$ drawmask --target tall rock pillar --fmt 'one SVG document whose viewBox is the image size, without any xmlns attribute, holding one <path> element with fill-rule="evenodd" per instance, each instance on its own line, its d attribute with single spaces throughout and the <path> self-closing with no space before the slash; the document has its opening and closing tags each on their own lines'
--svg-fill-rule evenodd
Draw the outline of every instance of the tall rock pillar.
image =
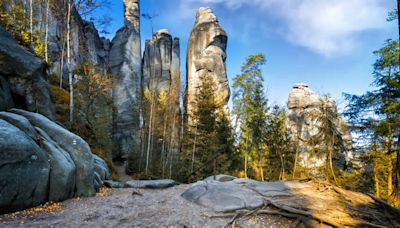
<svg viewBox="0 0 400 228">
<path fill-rule="evenodd" d="M 114 124 L 113 137 L 115 144 L 113 158 L 124 160 L 131 157 L 135 157 L 140 151 L 140 105 L 141 83 L 141 55 L 140 22 L 140 4 L 139 0 L 124 0 L 124 7 L 125 25 L 117 33 L 115 37 L 112 41 L 109 57 L 109 63 L 111 72 L 114 78 L 113 83 L 113 101 L 115 110 L 114 115 Z"/>
<path fill-rule="evenodd" d="M 186 79 L 187 85 L 185 97 L 185 110 L 188 121 L 190 124 L 190 116 L 194 109 L 193 104 L 197 93 L 197 89 L 199 86 L 200 76 L 204 74 L 208 74 L 208 78 L 216 83 L 216 87 L 215 96 L 218 102 L 224 104 L 227 111 L 227 103 L 229 99 L 230 92 L 228 82 L 226 71 L 226 62 L 227 35 L 223 28 L 220 26 L 216 16 L 210 8 L 200 8 L 197 13 L 195 24 L 190 36 L 187 52 L 187 74 Z"/>
<path fill-rule="evenodd" d="M 154 34 L 151 40 L 147 39 L 143 59 L 143 70 L 142 81 L 144 96 L 143 108 L 144 132 L 144 138 L 146 142 L 143 146 L 143 153 L 142 161 L 150 164 L 162 164 L 157 175 L 162 176 L 166 176 L 167 167 L 171 162 L 171 158 L 177 154 L 179 140 L 180 120 L 179 98 L 180 90 L 180 47 L 178 38 L 173 39 L 168 30 L 162 29 Z M 152 162 L 147 158 L 143 157 L 151 157 Z M 152 152 L 153 156 L 147 155 Z"/>
</svg>

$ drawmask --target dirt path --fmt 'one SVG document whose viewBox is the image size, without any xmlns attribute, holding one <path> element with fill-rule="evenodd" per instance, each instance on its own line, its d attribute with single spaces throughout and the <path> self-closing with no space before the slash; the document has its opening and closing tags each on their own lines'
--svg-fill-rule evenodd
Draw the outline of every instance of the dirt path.
<svg viewBox="0 0 400 228">
<path fill-rule="evenodd" d="M 230 217 L 226 218 L 211 218 L 209 217 L 216 214 L 203 207 L 191 203 L 180 197 L 180 194 L 187 189 L 189 185 L 180 185 L 168 189 L 160 190 L 112 189 L 108 195 L 88 198 L 74 199 L 68 200 L 61 203 L 61 210 L 54 213 L 49 213 L 37 212 L 29 214 L 20 213 L 16 215 L 4 215 L 0 216 L 0 227 L 224 227 L 231 219 Z M 288 227 L 293 221 L 277 216 L 265 216 L 242 220 L 237 223 L 236 227 Z M 142 195 L 132 195 L 133 190 L 141 193 Z"/>
</svg>

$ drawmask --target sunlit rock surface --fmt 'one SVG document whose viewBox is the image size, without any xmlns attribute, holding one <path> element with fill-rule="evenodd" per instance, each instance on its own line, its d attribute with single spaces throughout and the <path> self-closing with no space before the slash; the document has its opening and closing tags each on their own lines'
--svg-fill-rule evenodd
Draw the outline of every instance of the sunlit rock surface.
<svg viewBox="0 0 400 228">
<path fill-rule="evenodd" d="M 113 79 L 113 100 L 115 109 L 114 118 L 114 124 L 113 137 L 115 141 L 113 159 L 120 159 L 124 160 L 140 151 L 140 110 L 141 80 L 141 55 L 140 32 L 140 13 L 138 0 L 124 0 L 125 20 L 124 27 L 118 30 L 116 35 L 112 41 L 109 56 L 109 63 Z"/>
<path fill-rule="evenodd" d="M 187 51 L 187 84 L 185 102 L 186 114 L 189 115 L 193 112 L 193 105 L 200 82 L 199 80 L 200 76 L 206 74 L 209 80 L 213 80 L 216 86 L 215 96 L 218 102 L 226 105 L 229 99 L 230 92 L 228 82 L 226 71 L 226 63 L 227 35 L 223 28 L 222 28 L 213 12 L 210 8 L 200 8 L 197 13 L 196 17 L 196 21 L 191 33 Z"/>
<path fill-rule="evenodd" d="M 326 143 L 319 143 L 312 148 L 307 142 L 320 133 L 319 129 L 320 123 L 316 120 L 316 116 L 322 114 L 321 107 L 324 105 L 335 113 L 337 112 L 336 102 L 330 98 L 320 96 L 311 90 L 307 84 L 299 83 L 294 85 L 292 90 L 289 94 L 288 101 L 288 114 L 287 125 L 291 134 L 291 138 L 297 147 L 300 153 L 300 159 L 299 164 L 305 167 L 315 167 L 323 165 L 325 162 L 325 157 L 319 158 L 310 155 L 312 149 L 326 150 Z M 344 120 L 337 114 L 337 118 L 333 120 L 343 139 L 340 146 L 340 152 L 334 159 L 336 164 L 341 168 L 345 168 L 347 162 L 348 162 L 353 158 L 352 153 L 352 136 Z"/>
</svg>

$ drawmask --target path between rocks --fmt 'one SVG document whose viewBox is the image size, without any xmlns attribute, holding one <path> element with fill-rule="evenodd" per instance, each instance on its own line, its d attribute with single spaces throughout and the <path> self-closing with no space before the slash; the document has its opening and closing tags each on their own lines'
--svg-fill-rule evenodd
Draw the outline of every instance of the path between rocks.
<svg viewBox="0 0 400 228">
<path fill-rule="evenodd" d="M 121 189 L 109 189 L 110 193 L 105 196 L 98 196 L 89 198 L 71 199 L 61 203 L 61 210 L 53 213 L 42 213 L 24 214 L 23 212 L 16 215 L 4 215 L 0 216 L 0 227 L 168 227 L 225 227 L 233 217 L 231 216 L 221 218 L 211 217 L 217 214 L 210 209 L 197 205 L 186 200 L 179 196 L 192 185 L 179 185 L 170 188 L 157 190 L 125 188 Z M 295 219 L 288 219 L 277 216 L 263 215 L 237 221 L 236 227 L 288 227 L 295 222 Z M 133 191 L 141 193 L 132 195 Z"/>
</svg>

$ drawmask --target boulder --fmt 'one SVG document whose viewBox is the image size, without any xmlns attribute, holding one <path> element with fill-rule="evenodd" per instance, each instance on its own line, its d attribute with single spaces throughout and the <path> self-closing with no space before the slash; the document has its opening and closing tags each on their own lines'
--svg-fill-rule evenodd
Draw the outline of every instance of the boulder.
<svg viewBox="0 0 400 228">
<path fill-rule="evenodd" d="M 27 118 L 34 126 L 39 128 L 46 132 L 56 143 L 64 150 L 70 155 L 76 167 L 76 196 L 91 196 L 95 195 L 94 178 L 94 159 L 89 146 L 82 138 L 76 135 L 53 122 L 44 116 L 39 114 L 17 109 L 11 109 L 10 111 L 17 114 L 21 115 Z"/>
<path fill-rule="evenodd" d="M 125 188 L 126 186 L 124 182 L 115 181 L 109 180 L 105 180 L 104 183 L 105 186 L 111 188 Z"/>
<path fill-rule="evenodd" d="M 0 111 L 4 111 L 14 106 L 14 103 L 12 98 L 11 89 L 9 84 L 5 78 L 3 78 L 0 74 Z"/>
<path fill-rule="evenodd" d="M 38 112 L 53 120 L 54 120 L 55 107 L 52 102 L 51 95 L 48 83 L 44 78 L 45 72 L 45 64 L 40 59 L 17 43 L 11 36 L 11 35 L 0 26 L 0 75 L 7 81 L 8 85 L 5 90 L 10 90 L 14 101 L 14 105 L 28 110 L 34 112 Z M 3 85 L 5 80 L 0 80 Z"/>
<path fill-rule="evenodd" d="M 204 179 L 204 181 L 215 181 L 224 182 L 231 181 L 237 178 L 232 176 L 222 174 L 218 174 L 218 175 L 211 176 Z"/>
<path fill-rule="evenodd" d="M 263 198 L 255 193 L 251 190 L 231 182 L 207 181 L 199 181 L 194 184 L 184 192 L 181 196 L 187 200 L 193 203 L 213 209 L 216 212 L 227 212 L 234 211 L 242 209 L 252 209 L 260 207 L 264 204 Z"/>
<path fill-rule="evenodd" d="M 43 149 L 47 154 L 50 165 L 49 188 L 49 193 L 48 200 L 58 202 L 73 197 L 75 192 L 76 168 L 71 156 L 54 142 L 48 134 L 40 128 L 36 127 L 37 131 L 41 137 L 41 145 Z"/>
<path fill-rule="evenodd" d="M 140 150 L 140 111 L 141 89 L 141 50 L 140 27 L 140 12 L 138 0 L 124 0 L 125 18 L 125 22 L 124 27 L 117 31 L 116 35 L 112 41 L 109 56 L 109 64 L 111 72 L 114 77 L 113 84 L 113 102 L 115 107 L 113 137 L 115 143 L 113 155 L 114 159 L 126 160 L 130 156 L 138 155 Z"/>
<path fill-rule="evenodd" d="M 171 187 L 177 184 L 174 180 L 168 179 L 163 179 L 159 180 L 135 180 L 127 181 L 126 183 L 126 187 L 137 188 L 146 188 L 159 189 Z"/>
<path fill-rule="evenodd" d="M 185 112 L 189 115 L 194 111 L 193 103 L 197 95 L 197 89 L 200 85 L 200 76 L 205 74 L 215 83 L 216 87 L 215 95 L 217 103 L 225 105 L 225 110 L 227 110 L 227 104 L 229 99 L 230 93 L 226 70 L 226 52 L 228 36 L 219 23 L 216 16 L 210 8 L 200 8 L 197 12 L 195 24 L 190 35 L 187 53 L 187 76 L 186 81 L 187 83 L 185 101 Z"/>
<path fill-rule="evenodd" d="M 22 131 L 16 127 L 5 121 L 0 119 L 0 214 L 24 209 L 29 207 L 36 206 L 47 200 L 48 192 L 49 171 L 50 167 L 45 152 L 37 145 L 35 141 L 28 136 Z"/>
<path fill-rule="evenodd" d="M 109 179 L 110 175 L 109 169 L 107 165 L 103 159 L 94 154 L 93 153 L 94 162 L 94 166 L 95 172 L 99 175 L 101 180 L 105 180 Z"/>
<path fill-rule="evenodd" d="M 33 127 L 29 121 L 29 120 L 24 117 L 23 116 L 8 112 L 0 112 L 0 119 L 2 119 L 13 125 L 18 128 L 22 131 L 28 136 L 36 142 L 37 142 L 37 134 L 34 127 Z"/>
</svg>

